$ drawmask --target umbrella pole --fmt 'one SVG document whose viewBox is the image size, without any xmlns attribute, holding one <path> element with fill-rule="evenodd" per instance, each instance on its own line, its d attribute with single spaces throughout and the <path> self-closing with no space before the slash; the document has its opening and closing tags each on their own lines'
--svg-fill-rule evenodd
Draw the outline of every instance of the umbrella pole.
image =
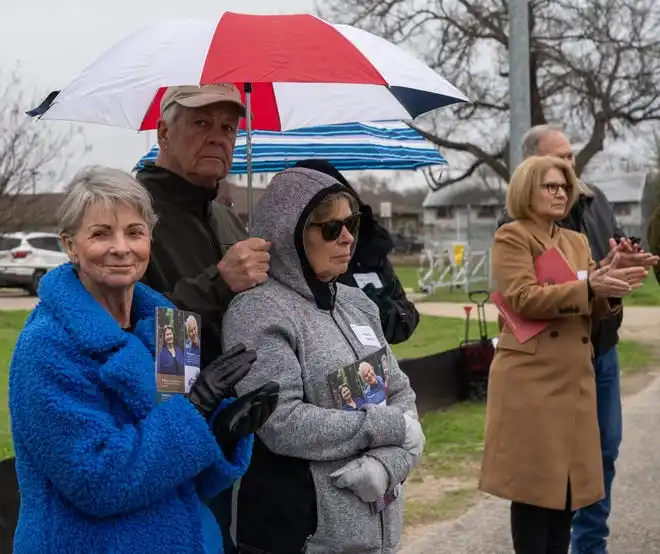
<svg viewBox="0 0 660 554">
<path fill-rule="evenodd" d="M 251 101 L 252 83 L 245 83 L 244 87 L 246 103 L 246 151 L 247 173 L 247 200 L 248 222 L 248 236 L 252 237 L 253 231 L 253 205 L 252 182 L 252 118 Z"/>
</svg>

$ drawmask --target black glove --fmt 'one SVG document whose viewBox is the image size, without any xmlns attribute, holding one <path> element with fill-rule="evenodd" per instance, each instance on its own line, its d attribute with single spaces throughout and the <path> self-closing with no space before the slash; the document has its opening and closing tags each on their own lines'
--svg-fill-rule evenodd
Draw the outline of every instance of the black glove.
<svg viewBox="0 0 660 554">
<path fill-rule="evenodd" d="M 277 407 L 279 390 L 279 383 L 271 381 L 259 388 L 239 398 L 219 411 L 211 423 L 214 435 L 226 458 L 230 458 L 239 440 L 255 432 L 260 429 Z"/>
<path fill-rule="evenodd" d="M 377 288 L 372 284 L 370 283 L 364 287 L 363 291 L 378 307 L 380 312 L 387 312 L 393 305 L 390 296 L 391 296 L 391 292 L 387 287 Z"/>
<path fill-rule="evenodd" d="M 203 369 L 192 386 L 188 397 L 190 401 L 198 410 L 208 420 L 223 399 L 233 395 L 233 388 L 239 381 L 245 377 L 257 356 L 255 351 L 246 349 L 245 345 L 239 343 L 217 358 Z"/>
<path fill-rule="evenodd" d="M 378 296 L 378 292 L 375 286 L 371 283 L 369 283 L 362 289 L 365 294 L 372 300 L 375 302 L 377 300 L 375 300 Z"/>
</svg>

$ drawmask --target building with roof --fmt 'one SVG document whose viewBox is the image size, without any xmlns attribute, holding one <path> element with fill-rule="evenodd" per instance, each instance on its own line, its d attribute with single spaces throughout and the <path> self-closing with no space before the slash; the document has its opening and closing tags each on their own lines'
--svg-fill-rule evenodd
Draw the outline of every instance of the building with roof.
<svg viewBox="0 0 660 554">
<path fill-rule="evenodd" d="M 0 232 L 32 231 L 55 232 L 57 227 L 56 213 L 63 200 L 63 193 L 41 193 L 37 194 L 0 195 Z M 395 191 L 385 191 L 379 195 L 367 191 L 360 195 L 363 201 L 371 206 L 375 216 L 394 232 L 409 236 L 416 236 L 421 232 L 422 220 L 422 206 L 412 198 Z M 230 205 L 246 226 L 248 218 L 248 198 L 246 184 L 246 179 L 231 178 L 236 181 L 225 179 L 220 182 L 217 200 Z M 256 174 L 253 183 L 252 193 L 255 206 L 263 193 L 268 182 L 265 178 L 268 174 Z M 381 204 L 386 202 L 391 204 L 391 221 L 380 218 Z"/>
<path fill-rule="evenodd" d="M 436 242 L 459 241 L 468 242 L 478 249 L 486 248 L 491 241 L 497 225 L 497 219 L 505 206 L 506 182 L 496 177 L 478 177 L 450 185 L 439 190 L 429 192 L 423 204 L 423 216 L 424 228 L 427 238 Z M 649 214 L 652 175 L 645 172 L 621 172 L 605 174 L 594 174 L 584 180 L 599 187 L 607 196 L 620 225 L 627 234 L 644 238 L 646 235 L 644 223 Z"/>
<path fill-rule="evenodd" d="M 585 180 L 588 184 L 592 184 L 600 188 L 604 193 L 612 206 L 615 215 L 620 225 L 626 227 L 641 226 L 645 218 L 643 211 L 644 199 L 647 192 L 652 175 L 646 172 L 629 172 L 631 173 L 601 174 L 595 174 Z"/>
<path fill-rule="evenodd" d="M 489 247 L 496 228 L 497 220 L 504 208 L 506 192 L 506 183 L 497 177 L 480 177 L 459 182 L 428 193 L 423 203 L 423 215 L 424 233 L 428 241 L 437 243 L 457 241 L 469 243 L 473 249 L 485 249 Z"/>
</svg>

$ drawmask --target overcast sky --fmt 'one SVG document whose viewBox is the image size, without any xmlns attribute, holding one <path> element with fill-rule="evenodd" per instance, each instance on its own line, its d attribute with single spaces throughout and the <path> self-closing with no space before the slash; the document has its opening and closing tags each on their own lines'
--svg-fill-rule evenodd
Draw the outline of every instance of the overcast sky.
<svg viewBox="0 0 660 554">
<path fill-rule="evenodd" d="M 137 0 L 92 1 L 86 0 L 32 0 L 22 3 L 9 0 L 0 4 L 0 74 L 8 72 L 19 62 L 28 101 L 33 93 L 40 101 L 50 90 L 61 89 L 104 51 L 126 35 L 159 19 L 184 18 L 215 18 L 223 11 L 233 11 L 245 13 L 292 13 L 313 12 L 314 0 L 160 0 L 156 3 Z M 94 150 L 83 159 L 88 163 L 99 163 L 129 170 L 145 151 L 147 141 L 145 136 L 126 129 L 115 129 L 87 123 L 84 127 L 85 137 Z M 55 121 L 40 121 L 38 125 L 58 127 L 67 124 Z"/>
<path fill-rule="evenodd" d="M 128 34 L 158 19 L 209 17 L 217 17 L 223 10 L 257 13 L 291 13 L 314 12 L 314 0 L 160 0 L 156 2 L 146 2 L 139 0 L 115 0 L 111 2 L 80 0 L 31 0 L 22 4 L 16 1 L 7 0 L 0 6 L 0 78 L 19 62 L 27 102 L 33 97 L 39 102 L 51 90 L 63 88 L 106 49 Z M 147 143 L 155 140 L 155 134 L 151 132 L 149 137 L 129 130 L 87 124 L 83 126 L 86 139 L 93 149 L 84 159 L 85 163 L 99 163 L 129 170 L 147 149 Z M 610 157 L 613 151 L 626 159 L 631 158 L 630 139 L 610 150 L 603 157 Z M 425 182 L 420 174 L 412 175 L 408 173 L 394 178 L 401 185 Z M 39 121 L 39 126 L 59 128 L 67 123 L 55 121 Z M 451 152 L 446 152 L 448 159 L 452 162 Z M 643 146 L 631 150 L 644 151 Z M 26 110 L 35 105 L 25 105 Z M 237 49 L 241 45 L 230 45 Z"/>
</svg>

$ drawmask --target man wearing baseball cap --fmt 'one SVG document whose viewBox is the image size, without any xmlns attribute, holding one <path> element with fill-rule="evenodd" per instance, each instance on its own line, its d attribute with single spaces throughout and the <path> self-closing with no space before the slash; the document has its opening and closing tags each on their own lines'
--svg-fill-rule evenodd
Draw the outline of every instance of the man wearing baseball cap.
<svg viewBox="0 0 660 554">
<path fill-rule="evenodd" d="M 154 229 L 150 262 L 144 280 L 149 286 L 167 295 L 178 308 L 201 314 L 201 363 L 203 367 L 221 354 L 221 325 L 226 308 L 236 294 L 263 283 L 267 277 L 270 244 L 259 238 L 248 238 L 243 224 L 230 207 L 217 201 L 219 182 L 229 174 L 240 119 L 247 112 L 239 91 L 233 84 L 214 85 L 169 87 L 161 101 L 161 116 L 157 128 L 160 151 L 156 162 L 146 164 L 135 176 L 151 193 L 159 220 Z M 231 514 L 231 489 L 223 493 L 210 504 L 222 531 L 225 554 L 236 553 L 229 532 Z"/>
</svg>

